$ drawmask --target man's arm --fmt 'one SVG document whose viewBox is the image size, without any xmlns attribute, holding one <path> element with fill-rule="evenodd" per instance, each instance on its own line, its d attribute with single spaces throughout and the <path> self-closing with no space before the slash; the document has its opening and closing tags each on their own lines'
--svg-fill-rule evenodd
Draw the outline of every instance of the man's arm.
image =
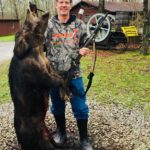
<svg viewBox="0 0 150 150">
<path fill-rule="evenodd" d="M 80 50 L 79 48 L 79 53 L 81 56 L 85 56 L 90 53 L 88 52 L 90 51 L 89 48 L 85 47 L 84 46 L 84 45 L 88 38 L 86 30 L 86 26 L 84 22 L 81 22 L 81 29 L 80 27 L 81 34 L 79 44 Z"/>
</svg>

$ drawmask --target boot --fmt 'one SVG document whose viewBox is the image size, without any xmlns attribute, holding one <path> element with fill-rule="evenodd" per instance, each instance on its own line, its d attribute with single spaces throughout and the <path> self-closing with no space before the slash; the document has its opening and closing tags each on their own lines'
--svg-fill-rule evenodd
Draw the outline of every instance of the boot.
<svg viewBox="0 0 150 150">
<path fill-rule="evenodd" d="M 52 137 L 52 141 L 55 146 L 59 148 L 63 148 L 66 141 L 67 140 L 66 131 L 65 116 L 65 114 L 61 115 L 54 115 L 54 116 L 57 126 L 56 134 L 55 132 Z"/>
<path fill-rule="evenodd" d="M 88 120 L 86 119 L 81 119 L 77 120 L 77 123 L 79 131 L 80 138 L 81 148 L 83 150 L 93 150 L 93 149 L 88 139 L 87 130 L 87 124 Z"/>
</svg>

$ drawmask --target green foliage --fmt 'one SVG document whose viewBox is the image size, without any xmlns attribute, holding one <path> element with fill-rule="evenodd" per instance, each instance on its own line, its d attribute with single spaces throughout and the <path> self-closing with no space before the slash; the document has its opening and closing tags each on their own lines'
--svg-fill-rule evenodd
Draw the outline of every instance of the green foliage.
<svg viewBox="0 0 150 150">
<path fill-rule="evenodd" d="M 0 104 L 2 104 L 3 103 L 11 100 L 10 95 L 8 83 L 8 70 L 9 62 L 8 61 L 6 62 L 0 63 Z"/>
<path fill-rule="evenodd" d="M 92 100 L 93 101 L 100 101 L 100 102 L 108 104 L 113 103 L 120 104 L 129 107 L 140 106 L 141 110 L 142 108 L 146 114 L 150 114 L 150 56 L 147 56 L 139 55 L 139 52 L 128 52 L 121 54 L 116 54 L 111 52 L 111 56 L 102 56 L 103 51 L 100 56 L 97 59 L 94 80 L 93 78 L 93 83 L 88 93 L 88 99 Z M 83 70 L 84 74 L 84 81 L 87 86 L 87 80 L 85 76 L 87 76 L 91 63 L 90 57 L 86 58 L 83 58 L 82 65 Z"/>
<path fill-rule="evenodd" d="M 7 36 L 0 36 L 0 42 L 5 42 L 14 41 L 15 38 L 14 35 L 9 35 Z"/>
</svg>

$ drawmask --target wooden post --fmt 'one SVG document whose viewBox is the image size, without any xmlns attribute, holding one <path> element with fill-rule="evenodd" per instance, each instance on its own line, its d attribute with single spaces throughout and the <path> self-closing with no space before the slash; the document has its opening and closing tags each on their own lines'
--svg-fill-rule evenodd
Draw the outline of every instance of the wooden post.
<svg viewBox="0 0 150 150">
<path fill-rule="evenodd" d="M 144 6 L 143 13 L 143 31 L 142 40 L 142 44 L 140 52 L 141 53 L 145 55 L 149 54 L 148 53 L 149 45 L 149 40 L 148 36 L 149 32 L 149 17 L 148 4 L 148 0 L 144 0 L 143 5 Z"/>
</svg>

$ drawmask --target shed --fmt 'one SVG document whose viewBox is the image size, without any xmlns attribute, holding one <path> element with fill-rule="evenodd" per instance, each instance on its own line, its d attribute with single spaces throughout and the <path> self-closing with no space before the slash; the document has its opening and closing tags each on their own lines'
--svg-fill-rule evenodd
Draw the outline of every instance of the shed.
<svg viewBox="0 0 150 150">
<path fill-rule="evenodd" d="M 119 12 L 125 12 L 124 13 L 125 15 L 129 14 L 129 15 L 135 12 L 142 12 L 143 10 L 143 5 L 142 3 L 132 2 L 105 2 L 105 11 L 109 12 L 109 13 L 114 15 L 119 14 L 121 13 Z M 76 15 L 79 16 L 78 12 L 79 12 L 80 9 L 83 9 L 84 11 L 84 15 L 83 13 L 82 19 L 86 22 L 88 21 L 89 17 L 96 13 L 98 13 L 99 1 L 95 1 L 93 2 L 85 0 L 76 0 L 76 1 L 73 5 L 72 10 L 71 8 L 71 13 Z M 122 13 L 120 14 L 124 14 Z"/>
<path fill-rule="evenodd" d="M 19 20 L 15 19 L 0 19 L 0 36 L 10 35 L 14 34 L 18 31 L 20 27 Z"/>
<path fill-rule="evenodd" d="M 135 2 L 120 2 L 106 1 L 105 4 L 105 10 L 109 12 L 119 12 L 117 11 L 121 12 L 119 11 L 124 12 L 139 12 L 143 11 L 143 3 Z M 99 6 L 99 1 L 95 1 L 81 0 L 75 0 L 74 4 L 73 2 L 73 7 L 71 11 L 73 12 L 79 8 L 83 8 L 87 7 L 91 9 L 95 9 L 96 7 L 97 11 Z M 149 10 L 150 8 L 150 3 L 149 5 Z"/>
<path fill-rule="evenodd" d="M 114 15 L 116 19 L 115 20 L 115 29 L 116 27 L 119 31 L 121 26 L 127 26 L 129 25 L 131 20 L 136 19 L 135 14 L 136 16 L 138 12 L 140 14 L 143 10 L 143 3 L 135 2 L 115 2 L 105 1 L 105 11 L 110 13 L 108 14 L 110 14 Z M 100 12 L 99 11 L 98 9 L 99 5 L 99 1 L 93 1 L 81 0 L 75 0 L 75 3 L 73 3 L 73 6 L 71 10 L 71 13 L 74 14 L 80 18 L 86 23 L 87 23 L 90 17 L 96 13 Z M 82 9 L 84 10 L 84 14 L 82 16 L 78 13 L 80 9 Z M 140 22 L 141 21 L 137 22 L 140 23 Z M 136 25 L 139 26 L 141 25 Z"/>
<path fill-rule="evenodd" d="M 98 7 L 97 3 L 98 5 L 97 1 L 95 4 L 95 2 L 91 2 L 82 0 L 83 1 L 79 0 L 76 0 L 76 3 L 73 3 L 73 6 L 71 10 L 71 14 L 73 14 L 79 17 L 80 18 L 81 18 L 79 14 L 78 13 L 80 9 L 83 9 L 84 11 L 84 15 L 83 13 L 82 18 L 86 23 L 88 21 L 89 17 L 98 12 Z"/>
</svg>

